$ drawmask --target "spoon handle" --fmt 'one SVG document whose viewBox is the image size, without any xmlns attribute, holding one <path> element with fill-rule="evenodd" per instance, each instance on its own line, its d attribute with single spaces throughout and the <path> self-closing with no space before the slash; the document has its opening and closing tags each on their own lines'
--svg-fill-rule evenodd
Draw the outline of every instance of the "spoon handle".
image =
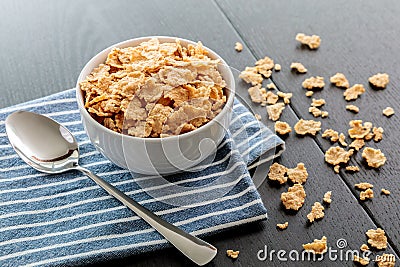
<svg viewBox="0 0 400 267">
<path fill-rule="evenodd" d="M 215 257 L 217 250 L 214 246 L 194 236 L 167 222 L 135 201 L 119 190 L 89 170 L 79 166 L 75 168 L 89 177 L 111 195 L 117 199 L 143 219 L 154 228 L 179 250 L 190 259 L 197 264 L 201 266 L 211 261 Z"/>
</svg>

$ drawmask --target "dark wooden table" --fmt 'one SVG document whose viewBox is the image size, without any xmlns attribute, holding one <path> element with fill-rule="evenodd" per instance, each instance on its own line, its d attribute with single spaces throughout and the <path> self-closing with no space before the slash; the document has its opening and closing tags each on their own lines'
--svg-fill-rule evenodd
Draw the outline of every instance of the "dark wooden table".
<svg viewBox="0 0 400 267">
<path fill-rule="evenodd" d="M 100 50 L 119 41 L 141 36 L 158 35 L 177 36 L 193 40 L 199 40 L 222 56 L 232 67 L 241 70 L 266 54 L 282 65 L 282 72 L 274 73 L 272 78 L 280 91 L 293 93 L 292 102 L 280 118 L 293 126 L 299 118 L 313 119 L 308 110 L 311 100 L 305 96 L 301 84 L 303 79 L 312 75 L 324 76 L 326 81 L 337 72 L 345 73 L 351 84 L 364 83 L 367 92 L 354 103 L 360 107 L 359 115 L 346 111 L 342 91 L 328 84 L 315 96 L 327 99 L 325 110 L 329 111 L 329 118 L 322 119 L 323 129 L 333 128 L 340 132 L 347 132 L 349 120 L 359 118 L 383 127 L 385 131 L 383 140 L 378 143 L 370 142 L 372 146 L 382 149 L 388 159 L 386 164 L 378 170 L 367 169 L 359 152 L 350 163 L 361 166 L 361 172 L 353 174 L 342 172 L 336 174 L 324 161 L 324 153 L 331 144 L 320 136 L 300 138 L 291 133 L 286 140 L 287 150 L 278 161 L 293 168 L 298 162 L 304 162 L 311 176 L 305 186 L 307 197 L 305 206 L 295 214 L 285 212 L 280 202 L 280 195 L 288 186 L 277 187 L 266 182 L 258 189 L 269 211 L 269 220 L 230 230 L 206 239 L 219 247 L 220 252 L 210 266 L 352 266 L 353 262 L 341 260 L 331 261 L 327 258 L 321 262 L 284 262 L 277 259 L 263 261 L 257 260 L 257 252 L 267 246 L 269 250 L 301 250 L 301 244 L 326 235 L 330 246 L 336 248 L 336 241 L 342 238 L 347 241 L 347 248 L 358 249 L 366 240 L 365 231 L 371 228 L 382 227 L 387 233 L 389 245 L 386 251 L 400 256 L 400 212 L 399 139 L 399 114 L 387 119 L 382 114 L 382 109 L 391 106 L 400 114 L 400 26 L 400 3 L 396 1 L 310 1 L 221 0 L 211 1 L 96 1 L 40 0 L 28 1 L 2 0 L 0 12 L 0 51 L 0 108 L 73 87 L 80 70 L 88 60 Z M 190 262 L 173 249 L 103 263 L 104 266 L 191 266 Z M 307 224 L 306 216 L 314 202 L 322 200 L 323 192 L 333 190 L 333 202 L 326 210 L 326 218 L 311 225 Z M 321 35 L 322 46 L 315 51 L 299 46 L 294 37 L 299 32 Z M 353 184 L 363 181 L 374 183 L 375 197 L 372 201 L 360 202 Z M 368 85 L 367 78 L 378 72 L 387 72 L 390 76 L 390 83 L 385 91 L 375 91 Z M 296 75 L 288 69 L 292 61 L 302 62 L 308 69 L 307 75 Z M 240 250 L 239 260 L 231 261 L 224 253 L 227 248 Z M 275 224 L 289 221 L 289 228 L 285 231 L 277 231 Z M 237 40 L 245 45 L 243 51 L 238 54 L 233 47 Z M 237 91 L 246 97 L 246 85 L 242 82 Z M 391 196 L 380 196 L 381 188 L 391 189 Z M 264 121 L 267 113 L 262 109 Z"/>
</svg>

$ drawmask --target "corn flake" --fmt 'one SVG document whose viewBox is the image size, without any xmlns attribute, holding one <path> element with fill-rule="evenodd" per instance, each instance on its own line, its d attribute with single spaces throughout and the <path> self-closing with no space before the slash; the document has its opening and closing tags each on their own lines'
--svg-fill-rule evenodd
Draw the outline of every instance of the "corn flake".
<svg viewBox="0 0 400 267">
<path fill-rule="evenodd" d="M 330 77 L 330 82 L 334 84 L 335 86 L 343 88 L 349 88 L 349 83 L 347 79 L 343 73 L 336 73 L 334 76 Z"/>
<path fill-rule="evenodd" d="M 293 95 L 292 93 L 285 93 L 280 91 L 276 94 L 280 97 L 284 99 L 283 100 L 285 104 L 289 104 L 290 102 L 290 100 Z"/>
<path fill-rule="evenodd" d="M 284 222 L 286 223 L 280 224 L 278 222 L 277 227 L 278 228 L 281 230 L 283 230 L 287 229 L 288 225 L 288 222 Z"/>
<path fill-rule="evenodd" d="M 334 129 L 329 129 L 325 130 L 322 134 L 322 137 L 325 138 L 330 138 L 330 141 L 333 142 L 337 142 L 339 139 L 339 134 L 338 132 L 333 130 Z"/>
<path fill-rule="evenodd" d="M 261 84 L 259 84 L 249 88 L 248 91 L 249 94 L 251 98 L 252 102 L 257 103 L 266 103 L 265 95 L 263 93 L 261 89 Z"/>
<path fill-rule="evenodd" d="M 368 80 L 371 84 L 372 85 L 377 88 L 382 89 L 386 88 L 386 87 L 389 82 L 389 75 L 385 73 L 377 73 L 377 74 L 370 77 L 369 78 Z"/>
<path fill-rule="evenodd" d="M 322 89 L 325 86 L 324 79 L 325 78 L 318 76 L 314 77 L 311 77 L 304 80 L 302 84 L 303 88 L 307 89 L 308 90 Z"/>
<path fill-rule="evenodd" d="M 365 182 L 360 183 L 356 184 L 355 185 L 355 186 L 357 189 L 364 190 L 368 189 L 373 188 L 373 185 L 369 183 Z"/>
<path fill-rule="evenodd" d="M 298 73 L 302 73 L 302 74 L 307 72 L 307 70 L 304 66 L 303 64 L 297 62 L 293 62 L 292 64 L 291 62 L 290 68 L 298 72 Z"/>
<path fill-rule="evenodd" d="M 277 181 L 281 184 L 283 184 L 287 181 L 287 177 L 285 175 L 289 169 L 284 166 L 278 163 L 275 163 L 270 166 L 270 167 L 268 175 L 268 178 L 273 181 Z"/>
<path fill-rule="evenodd" d="M 308 91 L 304 94 L 308 97 L 310 97 L 315 93 L 312 91 Z"/>
<path fill-rule="evenodd" d="M 364 87 L 362 84 L 355 84 L 355 85 L 345 90 L 345 91 L 343 94 L 345 98 L 346 101 L 354 100 L 358 98 L 359 96 L 365 92 L 365 88 Z"/>
<path fill-rule="evenodd" d="M 367 134 L 369 134 L 372 127 L 372 124 L 366 122 L 363 125 L 362 120 L 353 120 L 349 122 L 349 126 L 351 127 L 348 131 L 349 136 L 352 138 L 356 138 L 360 139 L 365 138 Z"/>
<path fill-rule="evenodd" d="M 348 151 L 338 146 L 332 146 L 326 151 L 325 156 L 325 161 L 333 165 L 338 165 L 341 163 L 347 163 L 350 159 L 350 158 L 353 154 L 354 150 L 352 149 L 351 149 Z"/>
<path fill-rule="evenodd" d="M 340 165 L 336 165 L 335 167 L 334 165 L 334 171 L 335 173 L 339 173 L 340 169 Z"/>
<path fill-rule="evenodd" d="M 345 170 L 347 171 L 356 172 L 360 171 L 360 168 L 357 166 L 346 166 Z"/>
<path fill-rule="evenodd" d="M 228 257 L 232 258 L 233 259 L 237 259 L 239 255 L 240 251 L 228 250 L 226 252 Z"/>
<path fill-rule="evenodd" d="M 345 135 L 342 133 L 340 133 L 339 138 L 338 140 L 341 145 L 345 147 L 347 146 L 347 143 L 345 141 Z"/>
<path fill-rule="evenodd" d="M 391 192 L 389 190 L 382 188 L 381 191 L 381 193 L 386 195 L 390 195 Z"/>
<path fill-rule="evenodd" d="M 358 113 L 359 112 L 359 108 L 357 106 L 353 105 L 346 105 L 346 109 L 355 113 Z"/>
<path fill-rule="evenodd" d="M 360 200 L 365 201 L 363 200 L 370 199 L 374 198 L 374 193 L 372 189 L 366 189 L 365 191 L 361 191 L 360 194 Z"/>
<path fill-rule="evenodd" d="M 276 132 L 281 135 L 284 135 L 290 133 L 292 130 L 289 124 L 285 122 L 280 121 L 276 121 L 275 124 L 275 132 Z"/>
<path fill-rule="evenodd" d="M 322 115 L 322 112 L 319 108 L 315 107 L 309 107 L 309 111 L 314 117 L 318 117 Z"/>
<path fill-rule="evenodd" d="M 244 71 L 243 70 L 239 76 L 239 78 L 243 79 L 246 83 L 250 83 L 254 86 L 262 83 L 263 79 L 262 75 L 258 73 L 258 71 L 256 67 L 246 67 Z"/>
<path fill-rule="evenodd" d="M 321 130 L 321 121 L 307 120 L 300 119 L 296 124 L 294 127 L 295 130 L 297 134 L 302 135 L 310 134 L 312 135 L 316 135 L 317 132 Z"/>
<path fill-rule="evenodd" d="M 365 143 L 364 139 L 360 139 L 358 138 L 353 141 L 352 142 L 349 146 L 350 148 L 354 148 L 357 152 L 358 151 L 363 147 L 364 147 Z"/>
<path fill-rule="evenodd" d="M 375 230 L 371 229 L 366 232 L 366 234 L 368 237 L 368 244 L 377 249 L 383 249 L 387 248 L 387 238 L 383 229 L 379 228 L 378 228 Z"/>
<path fill-rule="evenodd" d="M 332 191 L 329 191 L 325 193 L 323 198 L 323 202 L 326 202 L 324 203 L 330 204 L 332 201 L 331 197 Z"/>
<path fill-rule="evenodd" d="M 299 210 L 303 205 L 305 200 L 306 194 L 302 185 L 300 184 L 294 184 L 293 186 L 288 188 L 288 192 L 283 192 L 281 195 L 281 200 L 286 209 Z"/>
<path fill-rule="evenodd" d="M 267 106 L 267 112 L 270 120 L 277 121 L 280 117 L 285 107 L 285 104 L 283 103 L 275 103 L 277 104 Z"/>
<path fill-rule="evenodd" d="M 360 248 L 360 250 L 364 252 L 369 250 L 369 248 L 367 244 L 362 244 Z"/>
<path fill-rule="evenodd" d="M 270 91 L 266 92 L 265 95 L 267 104 L 272 105 L 272 104 L 276 104 L 279 99 L 278 95 L 277 95 Z"/>
<path fill-rule="evenodd" d="M 377 142 L 381 140 L 382 140 L 383 133 L 384 131 L 382 127 L 376 128 L 378 127 L 373 127 L 372 133 L 374 134 L 374 141 Z"/>
<path fill-rule="evenodd" d="M 324 99 L 317 99 L 313 98 L 312 101 L 311 106 L 314 107 L 320 107 L 324 105 L 326 104 L 324 103 L 326 103 Z"/>
<path fill-rule="evenodd" d="M 321 38 L 319 36 L 315 35 L 308 36 L 303 33 L 298 33 L 296 36 L 296 40 L 303 44 L 308 46 L 311 49 L 315 49 L 319 48 L 321 42 Z"/>
<path fill-rule="evenodd" d="M 314 222 L 314 220 L 323 218 L 324 216 L 324 208 L 320 202 L 315 202 L 310 213 L 307 216 L 309 222 Z"/>
<path fill-rule="evenodd" d="M 302 184 L 305 183 L 308 177 L 308 173 L 304 163 L 298 163 L 296 168 L 290 169 L 287 170 L 287 174 L 289 179 L 294 183 L 298 184 Z"/>
<path fill-rule="evenodd" d="M 362 156 L 367 162 L 368 166 L 375 168 L 379 168 L 380 166 L 384 165 L 386 161 L 386 157 L 385 156 L 381 151 L 380 149 L 374 149 L 370 147 L 366 147 L 363 151 Z"/>
<path fill-rule="evenodd" d="M 270 89 L 276 89 L 276 88 L 275 84 L 271 82 L 272 83 L 267 84 L 267 88 Z"/>
<path fill-rule="evenodd" d="M 235 45 L 235 49 L 237 52 L 241 52 L 243 50 L 243 46 L 240 42 L 236 42 Z"/>
<path fill-rule="evenodd" d="M 305 244 L 302 245 L 304 250 L 311 252 L 315 254 L 324 254 L 327 250 L 327 240 L 326 236 L 323 236 L 320 240 L 316 239 L 315 238 L 314 242 Z"/>
<path fill-rule="evenodd" d="M 280 71 L 281 69 L 281 65 L 279 64 L 275 64 L 274 67 L 275 71 Z"/>
<path fill-rule="evenodd" d="M 394 113 L 394 109 L 390 107 L 386 107 L 383 111 L 383 114 L 388 117 L 392 116 L 395 112 Z"/>
</svg>

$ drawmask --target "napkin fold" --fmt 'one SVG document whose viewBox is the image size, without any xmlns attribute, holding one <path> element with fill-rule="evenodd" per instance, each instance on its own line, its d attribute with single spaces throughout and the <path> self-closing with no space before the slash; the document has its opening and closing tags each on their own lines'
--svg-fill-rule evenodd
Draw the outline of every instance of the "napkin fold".
<svg viewBox="0 0 400 267">
<path fill-rule="evenodd" d="M 82 174 L 74 171 L 55 175 L 40 173 L 23 162 L 12 149 L 6 136 L 4 123 L 7 116 L 16 110 L 27 110 L 48 116 L 58 121 L 70 130 L 78 140 L 81 154 L 80 164 L 89 169 L 167 221 L 195 235 L 206 236 L 225 229 L 254 221 L 266 219 L 267 212 L 249 174 L 247 166 L 258 166 L 257 160 L 260 156 L 268 154 L 264 161 L 270 160 L 284 152 L 284 142 L 261 123 L 236 99 L 234 105 L 232 121 L 228 134 L 219 146 L 216 154 L 212 161 L 203 163 L 186 172 L 164 177 L 140 175 L 117 167 L 95 150 L 84 131 L 76 102 L 74 88 L 63 92 L 0 110 L 0 266 L 46 266 L 87 264 L 114 258 L 124 257 L 170 246 L 166 240 L 145 222 Z"/>
</svg>

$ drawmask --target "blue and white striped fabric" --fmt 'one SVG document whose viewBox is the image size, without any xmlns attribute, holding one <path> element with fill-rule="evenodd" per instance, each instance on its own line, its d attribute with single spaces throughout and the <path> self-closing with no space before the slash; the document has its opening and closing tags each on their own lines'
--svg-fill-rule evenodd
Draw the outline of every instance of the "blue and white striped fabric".
<svg viewBox="0 0 400 267">
<path fill-rule="evenodd" d="M 37 172 L 19 159 L 9 144 L 5 131 L 4 121 L 9 114 L 17 110 L 28 110 L 49 116 L 66 126 L 76 137 L 80 145 L 81 157 L 80 164 L 94 172 L 164 219 L 195 235 L 206 236 L 226 228 L 266 218 L 266 210 L 247 170 L 247 166 L 255 161 L 259 156 L 268 152 L 274 157 L 273 151 L 280 146 L 282 151 L 283 141 L 255 119 L 247 109 L 236 100 L 230 133 L 220 146 L 213 163 L 200 171 L 183 173 L 165 178 L 171 182 L 189 188 L 199 188 L 186 193 L 192 196 L 196 194 L 208 194 L 217 189 L 231 186 L 226 194 L 211 202 L 196 203 L 190 206 L 174 206 L 160 198 L 154 199 L 149 193 L 153 188 L 144 188 L 140 180 L 152 181 L 152 177 L 145 177 L 133 174 L 114 165 L 96 151 L 90 143 L 81 123 L 73 89 L 61 93 L 0 110 L 0 266 L 35 266 L 76 265 L 92 263 L 109 259 L 124 257 L 169 246 L 166 240 L 142 220 L 86 177 L 76 171 L 57 175 L 50 175 Z M 206 186 L 228 173 L 234 176 L 230 183 L 219 183 L 215 186 Z"/>
</svg>

